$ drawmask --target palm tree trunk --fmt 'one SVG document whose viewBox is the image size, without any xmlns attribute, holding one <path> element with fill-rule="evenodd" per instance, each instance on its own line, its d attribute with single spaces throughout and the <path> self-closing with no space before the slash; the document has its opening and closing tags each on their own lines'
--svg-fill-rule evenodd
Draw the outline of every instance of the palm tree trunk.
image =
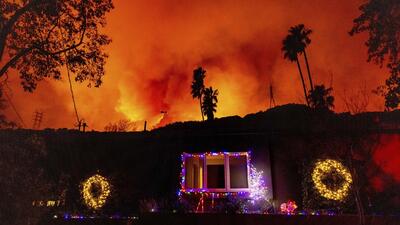
<svg viewBox="0 0 400 225">
<path fill-rule="evenodd" d="M 311 90 L 312 92 L 314 88 L 312 80 L 309 66 L 308 60 L 305 49 L 303 52 L 306 64 L 308 75 L 309 80 L 311 88 Z"/>
<path fill-rule="evenodd" d="M 204 115 L 202 107 L 202 101 L 201 100 L 202 96 L 200 96 L 199 99 L 201 113 L 202 117 L 202 121 L 204 121 Z"/>
<path fill-rule="evenodd" d="M 303 87 L 305 98 L 307 104 L 309 107 L 309 102 L 307 97 L 307 93 L 306 86 L 304 80 L 304 79 L 301 68 L 298 58 L 296 56 L 296 60 L 297 64 L 301 79 Z"/>
</svg>

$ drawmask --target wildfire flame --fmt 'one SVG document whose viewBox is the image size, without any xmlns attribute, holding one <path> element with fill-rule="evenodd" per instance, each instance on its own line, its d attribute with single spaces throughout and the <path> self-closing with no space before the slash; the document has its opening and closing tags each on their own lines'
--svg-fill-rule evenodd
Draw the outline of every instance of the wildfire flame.
<svg viewBox="0 0 400 225">
<path fill-rule="evenodd" d="M 365 37 L 349 37 L 348 32 L 352 26 L 352 20 L 359 14 L 358 10 L 361 0 L 349 0 L 332 1 L 321 4 L 319 0 L 305 1 L 265 1 L 261 0 L 249 2 L 215 1 L 194 0 L 189 2 L 152 0 L 148 1 L 129 1 L 115 0 L 115 9 L 109 14 L 105 30 L 113 40 L 107 51 L 110 56 L 107 63 L 104 84 L 99 89 L 87 87 L 73 83 L 79 114 L 89 124 L 89 129 L 102 130 L 107 123 L 121 119 L 128 119 L 139 122 L 148 121 L 149 128 L 175 121 L 201 119 L 198 100 L 192 98 L 190 94 L 190 85 L 194 68 L 201 65 L 207 70 L 206 85 L 219 90 L 219 101 L 216 116 L 242 115 L 268 109 L 269 105 L 269 86 L 273 85 L 275 102 L 279 104 L 303 101 L 301 85 L 296 65 L 284 60 L 281 51 L 282 40 L 290 26 L 303 23 L 314 31 L 311 37 L 312 43 L 307 49 L 313 78 L 316 84 L 324 83 L 328 86 L 333 85 L 334 90 L 336 111 L 346 111 L 340 96 L 345 89 L 355 89 L 354 84 L 365 82 L 370 91 L 384 82 L 387 73 L 376 66 L 366 63 Z M 39 110 L 45 112 L 41 127 L 63 127 L 72 128 L 74 121 L 73 109 L 66 79 L 60 81 L 42 81 L 34 94 L 24 93 L 19 85 L 19 79 L 15 71 L 10 71 L 10 79 L 14 104 L 29 127 L 34 111 Z M 384 105 L 381 98 L 371 96 L 368 110 L 378 110 Z M 17 120 L 12 110 L 8 108 L 7 115 L 10 119 Z M 162 110 L 168 111 L 168 116 L 160 115 Z"/>
</svg>

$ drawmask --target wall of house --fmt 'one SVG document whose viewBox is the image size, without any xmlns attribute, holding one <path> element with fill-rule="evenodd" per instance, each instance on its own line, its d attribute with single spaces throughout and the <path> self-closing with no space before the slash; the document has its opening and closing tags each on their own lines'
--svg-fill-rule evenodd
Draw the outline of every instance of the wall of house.
<svg viewBox="0 0 400 225">
<path fill-rule="evenodd" d="M 65 131 L 46 131 L 37 132 L 23 131 L 0 131 L 0 144 L 21 143 L 33 136 L 37 137 L 45 147 L 47 154 L 46 159 L 43 163 L 48 178 L 55 183 L 62 177 L 66 177 L 68 183 L 59 185 L 67 185 L 66 209 L 80 211 L 86 209 L 81 203 L 79 186 L 82 181 L 95 173 L 99 173 L 109 178 L 113 186 L 114 193 L 112 198 L 105 210 L 113 210 L 118 209 L 123 212 L 139 211 L 140 207 L 140 201 L 146 199 L 165 199 L 164 208 L 173 207 L 168 200 L 174 199 L 179 188 L 180 156 L 181 152 L 245 151 L 252 150 L 252 161 L 257 169 L 263 170 L 267 185 L 270 189 L 276 207 L 290 199 L 295 200 L 301 207 L 302 197 L 302 165 L 315 155 L 313 153 L 323 148 L 327 156 L 333 155 L 337 152 L 348 149 L 347 137 L 328 134 L 309 135 L 303 134 L 262 133 L 197 135 L 162 135 L 155 133 L 100 133 L 96 132 L 84 133 Z"/>
</svg>

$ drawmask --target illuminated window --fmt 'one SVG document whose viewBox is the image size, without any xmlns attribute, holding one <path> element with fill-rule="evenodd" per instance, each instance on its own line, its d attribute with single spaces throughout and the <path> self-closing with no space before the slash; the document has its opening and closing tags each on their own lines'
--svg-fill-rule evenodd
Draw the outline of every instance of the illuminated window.
<svg viewBox="0 0 400 225">
<path fill-rule="evenodd" d="M 248 191 L 249 185 L 249 177 L 248 152 L 241 152 L 239 153 L 216 153 L 190 154 L 184 153 L 183 158 L 184 162 L 182 170 L 182 187 L 187 191 L 200 191 L 198 190 L 213 192 L 241 192 Z"/>
<path fill-rule="evenodd" d="M 186 169 L 185 172 L 186 181 L 185 184 L 185 188 L 190 189 L 194 189 L 203 188 L 203 174 L 204 158 L 202 157 L 187 157 L 185 160 Z"/>
<path fill-rule="evenodd" d="M 209 189 L 224 189 L 225 187 L 225 159 L 224 155 L 209 155 L 211 156 L 206 156 L 207 174 L 207 186 L 205 186 Z"/>
</svg>

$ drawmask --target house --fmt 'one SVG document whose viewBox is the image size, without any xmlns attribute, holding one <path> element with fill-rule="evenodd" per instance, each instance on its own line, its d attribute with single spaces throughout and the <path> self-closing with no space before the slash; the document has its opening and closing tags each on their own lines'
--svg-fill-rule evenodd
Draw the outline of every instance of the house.
<svg viewBox="0 0 400 225">
<path fill-rule="evenodd" d="M 304 169 L 312 166 L 313 160 L 317 157 L 338 157 L 339 152 L 345 154 L 349 152 L 349 143 L 362 140 L 369 141 L 368 146 L 380 146 L 380 136 L 389 140 L 398 138 L 400 130 L 386 130 L 376 125 L 374 121 L 363 117 L 337 114 L 315 115 L 296 106 L 294 110 L 290 109 L 274 110 L 247 116 L 243 118 L 235 117 L 220 119 L 210 123 L 193 122 L 173 124 L 150 132 L 90 132 L 84 133 L 68 130 L 45 130 L 41 131 L 23 130 L 0 130 L 0 151 L 10 148 L 20 151 L 29 150 L 39 144 L 45 153 L 41 162 L 49 182 L 58 185 L 58 190 L 65 190 L 65 203 L 60 210 L 69 211 L 77 211 L 88 210 L 82 202 L 80 187 L 83 181 L 97 173 L 108 178 L 112 187 L 111 200 L 101 209 L 107 212 L 115 212 L 128 213 L 134 211 L 139 211 L 141 202 L 158 202 L 158 211 L 175 209 L 176 198 L 186 194 L 196 196 L 192 199 L 198 204 L 203 194 L 204 212 L 214 202 L 214 206 L 227 195 L 242 195 L 248 197 L 252 194 L 251 185 L 252 167 L 261 172 L 264 185 L 275 209 L 279 210 L 280 204 L 293 199 L 301 209 L 304 196 L 303 184 L 305 176 Z M 395 202 L 376 193 L 370 200 L 372 207 L 379 202 L 388 203 L 387 209 L 396 209 Z M 50 197 L 58 196 L 59 192 L 53 192 Z M 48 195 L 36 199 L 49 199 Z M 17 166 L 25 166 L 24 161 Z M 64 177 L 66 182 L 58 182 Z"/>
</svg>

